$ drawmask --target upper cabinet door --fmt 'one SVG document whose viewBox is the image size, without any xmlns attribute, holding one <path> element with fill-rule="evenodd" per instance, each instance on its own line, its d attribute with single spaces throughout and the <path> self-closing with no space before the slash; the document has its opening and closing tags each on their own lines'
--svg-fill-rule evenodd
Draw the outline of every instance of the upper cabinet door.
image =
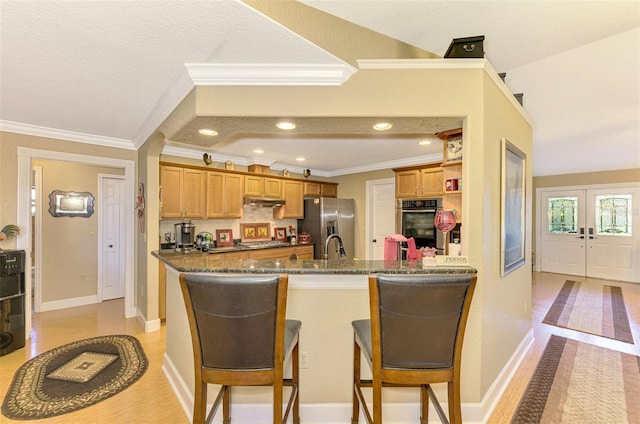
<svg viewBox="0 0 640 424">
<path fill-rule="evenodd" d="M 170 166 L 160 166 L 161 202 L 161 218 L 205 218 L 206 171 Z"/>
<path fill-rule="evenodd" d="M 278 208 L 274 208 L 274 218 L 279 219 L 295 219 L 304 217 L 303 187 L 303 183 L 298 181 L 284 181 L 283 186 L 284 198 L 286 202 L 284 206 Z"/>
<path fill-rule="evenodd" d="M 304 182 L 304 196 L 320 196 L 321 194 L 321 185 L 320 183 L 312 182 Z"/>
<path fill-rule="evenodd" d="M 264 196 L 270 198 L 280 198 L 283 196 L 282 185 L 283 181 L 279 179 L 269 178 L 264 178 Z"/>
<path fill-rule="evenodd" d="M 207 218 L 242 218 L 243 197 L 242 195 L 243 189 L 243 175 L 209 171 L 207 179 Z"/>
<path fill-rule="evenodd" d="M 442 194 L 443 180 L 443 172 L 441 168 L 430 168 L 426 169 L 422 169 L 421 172 L 421 195 L 426 196 L 430 196 L 434 195 L 437 196 Z"/>
<path fill-rule="evenodd" d="M 396 198 L 410 198 L 418 196 L 418 191 L 420 176 L 418 170 L 410 170 L 404 171 L 396 172 Z"/>
<path fill-rule="evenodd" d="M 321 195 L 324 197 L 329 197 L 336 198 L 337 196 L 337 185 L 335 184 L 328 184 L 322 183 L 321 188 Z"/>
<path fill-rule="evenodd" d="M 226 218 L 241 218 L 243 211 L 243 190 L 244 178 L 242 175 L 234 174 L 226 174 L 225 182 L 226 200 Z"/>
<path fill-rule="evenodd" d="M 160 183 L 161 187 L 160 196 L 160 216 L 163 218 L 182 218 L 182 213 L 181 195 L 182 187 L 183 169 L 178 167 L 168 166 L 160 166 Z"/>
<path fill-rule="evenodd" d="M 251 175 L 246 175 L 244 179 L 244 195 L 251 196 L 263 196 L 264 188 L 264 177 Z"/>
<path fill-rule="evenodd" d="M 183 184 L 182 199 L 185 218 L 205 218 L 206 177 L 206 172 L 204 171 L 185 168 L 183 178 Z"/>
<path fill-rule="evenodd" d="M 217 172 L 208 172 L 207 179 L 207 212 L 206 214 L 207 218 L 223 218 L 225 215 L 225 203 L 224 199 L 225 185 L 225 174 Z"/>
</svg>

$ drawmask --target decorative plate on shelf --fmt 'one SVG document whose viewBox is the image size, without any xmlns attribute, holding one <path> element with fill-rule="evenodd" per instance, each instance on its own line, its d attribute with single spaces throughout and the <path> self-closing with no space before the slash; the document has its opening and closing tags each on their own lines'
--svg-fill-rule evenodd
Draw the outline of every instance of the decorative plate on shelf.
<svg viewBox="0 0 640 424">
<path fill-rule="evenodd" d="M 462 138 L 455 138 L 453 139 L 447 140 L 446 144 L 447 156 L 447 161 L 457 161 L 462 160 Z"/>
</svg>

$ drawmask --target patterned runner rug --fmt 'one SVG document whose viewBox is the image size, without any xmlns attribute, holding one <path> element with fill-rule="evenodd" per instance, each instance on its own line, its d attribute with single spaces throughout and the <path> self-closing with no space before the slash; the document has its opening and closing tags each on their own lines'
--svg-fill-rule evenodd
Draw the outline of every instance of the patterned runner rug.
<svg viewBox="0 0 640 424">
<path fill-rule="evenodd" d="M 606 285 L 599 285 L 582 282 L 567 280 L 560 291 L 542 323 L 544 323 L 605 337 L 633 344 L 634 343 L 622 292 L 621 287 Z"/>
<path fill-rule="evenodd" d="M 511 422 L 513 424 L 559 423 L 572 424 L 597 423 L 636 424 L 640 422 L 640 357 L 552 335 L 533 376 Z"/>
<path fill-rule="evenodd" d="M 4 399 L 1 410 L 6 417 L 18 420 L 40 419 L 69 413 L 89 406 L 115 395 L 137 381 L 146 371 L 148 362 L 140 343 L 135 337 L 124 335 L 109 335 L 82 340 L 61 346 L 41 354 L 22 365 L 17 371 Z"/>
</svg>

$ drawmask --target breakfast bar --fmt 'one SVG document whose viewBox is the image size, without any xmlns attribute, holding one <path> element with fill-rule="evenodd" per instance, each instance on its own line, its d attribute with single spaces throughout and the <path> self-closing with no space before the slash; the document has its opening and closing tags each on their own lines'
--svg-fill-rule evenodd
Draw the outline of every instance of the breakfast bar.
<svg viewBox="0 0 640 424">
<path fill-rule="evenodd" d="M 303 357 L 300 372 L 300 389 L 301 413 L 307 422 L 348 422 L 351 413 L 353 336 L 351 321 L 369 317 L 368 275 L 381 273 L 390 274 L 444 274 L 477 273 L 472 267 L 423 267 L 421 261 L 391 261 L 280 259 L 263 260 L 227 258 L 195 251 L 185 254 L 172 250 L 160 250 L 151 253 L 166 265 L 166 349 L 163 368 L 188 416 L 192 414 L 194 376 L 192 347 L 186 311 L 179 284 L 179 273 L 261 273 L 289 275 L 289 289 L 287 307 L 287 318 L 301 320 L 300 350 Z M 271 391 L 265 388 L 239 387 L 234 389 L 234 416 L 241 422 L 255 422 L 256 417 L 268 417 L 271 409 Z M 418 390 L 395 389 L 385 395 L 385 401 L 401 406 L 418 403 Z M 446 397 L 446 391 L 435 386 L 436 392 Z"/>
</svg>

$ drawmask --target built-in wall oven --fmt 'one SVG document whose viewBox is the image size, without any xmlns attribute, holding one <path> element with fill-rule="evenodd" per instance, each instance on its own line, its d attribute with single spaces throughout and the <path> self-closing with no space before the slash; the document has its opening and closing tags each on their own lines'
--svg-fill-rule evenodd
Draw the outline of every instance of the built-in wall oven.
<svg viewBox="0 0 640 424">
<path fill-rule="evenodd" d="M 396 231 L 408 238 L 413 237 L 417 248 L 426 247 L 434 247 L 438 249 L 438 253 L 442 254 L 444 250 L 445 240 L 444 234 L 435 227 L 435 216 L 437 209 L 442 209 L 442 198 L 430 198 L 426 199 L 397 199 L 396 212 Z"/>
</svg>

